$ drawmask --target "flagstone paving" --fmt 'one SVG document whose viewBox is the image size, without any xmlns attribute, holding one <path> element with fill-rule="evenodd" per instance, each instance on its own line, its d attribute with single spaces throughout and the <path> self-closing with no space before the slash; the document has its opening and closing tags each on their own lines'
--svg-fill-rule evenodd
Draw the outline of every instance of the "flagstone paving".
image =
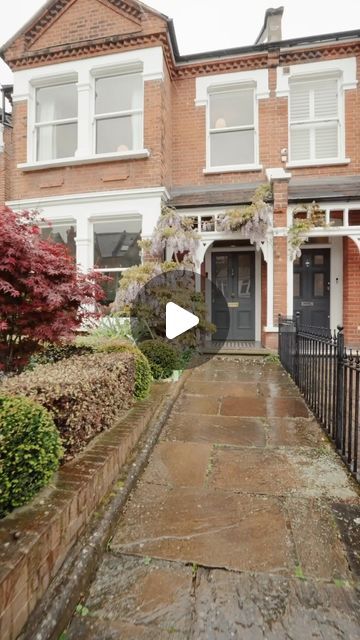
<svg viewBox="0 0 360 640">
<path fill-rule="evenodd" d="M 299 640 L 315 638 L 326 640 L 357 640 L 360 636 L 360 492 L 301 398 L 295 386 L 280 366 L 262 359 L 216 357 L 192 372 L 174 406 L 165 428 L 146 469 L 128 503 L 87 597 L 88 616 L 74 616 L 67 637 L 71 640 L 143 640 L 170 638 L 216 640 L 232 638 L 243 640 Z"/>
</svg>

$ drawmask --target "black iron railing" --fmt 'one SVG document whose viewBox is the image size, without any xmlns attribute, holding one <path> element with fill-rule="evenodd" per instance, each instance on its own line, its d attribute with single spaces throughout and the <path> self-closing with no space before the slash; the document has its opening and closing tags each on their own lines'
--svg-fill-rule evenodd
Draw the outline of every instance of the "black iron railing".
<svg viewBox="0 0 360 640">
<path fill-rule="evenodd" d="M 312 411 L 335 444 L 339 453 L 355 477 L 360 481 L 359 465 L 360 399 L 360 352 L 344 346 L 344 336 L 342 326 L 333 332 L 325 328 L 310 327 L 301 325 L 298 314 L 296 318 L 279 317 L 279 355 L 282 364 L 294 380 Z"/>
</svg>

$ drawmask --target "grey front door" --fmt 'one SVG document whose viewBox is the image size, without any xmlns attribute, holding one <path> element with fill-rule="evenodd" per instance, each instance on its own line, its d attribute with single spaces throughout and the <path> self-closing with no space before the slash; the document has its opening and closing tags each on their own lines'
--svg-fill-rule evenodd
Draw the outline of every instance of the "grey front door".
<svg viewBox="0 0 360 640">
<path fill-rule="evenodd" d="M 226 323 L 226 315 L 223 308 L 223 298 L 219 300 L 214 287 L 212 298 L 212 322 L 217 326 L 217 331 L 213 335 L 213 339 L 220 340 L 255 340 L 255 253 L 251 252 L 224 252 L 212 254 L 212 280 L 225 299 L 228 306 L 230 317 L 230 323 L 229 332 Z"/>
<path fill-rule="evenodd" d="M 309 326 L 322 327 L 329 327 L 330 321 L 330 249 L 317 249 L 303 249 L 301 257 L 294 262 L 294 312 L 300 312 L 301 323 Z"/>
</svg>

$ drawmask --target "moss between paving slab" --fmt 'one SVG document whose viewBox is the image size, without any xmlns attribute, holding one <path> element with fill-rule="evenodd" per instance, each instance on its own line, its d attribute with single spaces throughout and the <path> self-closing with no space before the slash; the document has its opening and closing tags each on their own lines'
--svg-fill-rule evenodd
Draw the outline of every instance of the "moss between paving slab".
<svg viewBox="0 0 360 640">
<path fill-rule="evenodd" d="M 61 569 L 51 584 L 44 597 L 31 615 L 18 640 L 57 640 L 71 618 L 82 594 L 87 588 L 95 574 L 100 559 L 110 540 L 120 514 L 128 498 L 145 466 L 163 428 L 174 403 L 189 375 L 188 371 L 183 374 L 181 379 L 162 400 L 149 419 L 145 434 L 140 440 L 133 458 L 128 462 L 121 475 L 98 510 L 93 516 L 85 534 L 70 552 Z"/>
</svg>

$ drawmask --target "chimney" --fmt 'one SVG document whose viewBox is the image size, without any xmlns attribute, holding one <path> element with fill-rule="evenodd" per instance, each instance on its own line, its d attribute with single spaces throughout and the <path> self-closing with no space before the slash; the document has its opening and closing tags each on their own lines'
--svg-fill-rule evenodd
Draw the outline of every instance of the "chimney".
<svg viewBox="0 0 360 640">
<path fill-rule="evenodd" d="M 265 14 L 264 23 L 259 35 L 254 44 L 260 44 L 264 43 L 277 42 L 282 40 L 282 30 L 281 26 L 282 20 L 282 16 L 284 11 L 284 7 L 280 7 L 276 8 L 271 8 L 267 9 Z"/>
</svg>

